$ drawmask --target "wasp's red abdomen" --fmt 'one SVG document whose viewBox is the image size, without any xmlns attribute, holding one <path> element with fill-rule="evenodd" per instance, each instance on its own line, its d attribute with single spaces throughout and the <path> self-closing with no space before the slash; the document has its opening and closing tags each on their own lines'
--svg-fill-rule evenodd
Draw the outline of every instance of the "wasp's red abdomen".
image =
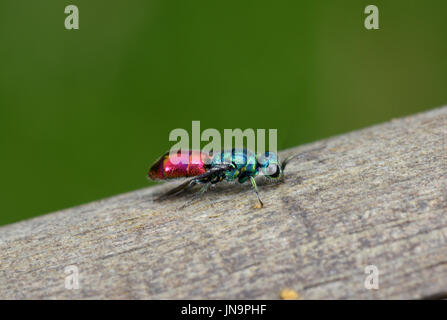
<svg viewBox="0 0 447 320">
<path fill-rule="evenodd" d="M 153 180 L 162 179 L 168 179 L 197 176 L 206 172 L 204 160 L 208 159 L 207 155 L 199 151 L 191 150 L 179 150 L 178 152 L 172 155 L 168 152 L 152 165 L 148 173 L 149 178 Z"/>
</svg>

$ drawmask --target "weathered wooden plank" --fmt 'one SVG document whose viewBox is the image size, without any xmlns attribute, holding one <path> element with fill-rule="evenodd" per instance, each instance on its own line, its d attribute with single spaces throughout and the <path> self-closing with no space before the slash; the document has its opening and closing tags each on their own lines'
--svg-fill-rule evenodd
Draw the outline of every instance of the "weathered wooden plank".
<svg viewBox="0 0 447 320">
<path fill-rule="evenodd" d="M 303 299 L 352 298 L 409 298 L 442 297 L 447 295 L 447 107 L 438 109 L 285 151 L 281 155 L 302 154 L 288 165 L 285 183 L 260 185 L 260 191 L 266 208 L 255 210 L 256 199 L 249 186 L 229 185 L 218 187 L 184 209 L 180 209 L 189 196 L 157 204 L 152 201 L 153 195 L 168 186 L 148 188 L 47 215 L 0 228 L 0 298 L 127 298 L 131 299 L 190 298 L 278 298 L 281 288 L 295 289 Z M 364 285 L 366 265 L 376 265 L 379 271 L 379 290 L 367 290 Z M 66 290 L 64 269 L 72 264 L 79 269 L 80 289 Z"/>
</svg>

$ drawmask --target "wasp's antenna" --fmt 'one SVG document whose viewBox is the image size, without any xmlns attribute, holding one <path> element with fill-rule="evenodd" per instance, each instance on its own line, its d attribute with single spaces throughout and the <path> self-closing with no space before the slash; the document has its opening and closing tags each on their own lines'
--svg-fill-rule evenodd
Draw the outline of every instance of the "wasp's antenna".
<svg viewBox="0 0 447 320">
<path fill-rule="evenodd" d="M 284 171 L 286 166 L 294 156 L 290 156 L 288 157 L 284 160 L 281 163 L 281 170 Z"/>
<path fill-rule="evenodd" d="M 326 145 L 322 145 L 324 146 L 319 147 L 297 154 L 289 156 L 281 163 L 281 169 L 284 170 L 287 164 L 293 159 L 298 158 L 302 158 L 309 154 L 309 153 L 322 150 L 322 149 L 326 148 Z"/>
</svg>

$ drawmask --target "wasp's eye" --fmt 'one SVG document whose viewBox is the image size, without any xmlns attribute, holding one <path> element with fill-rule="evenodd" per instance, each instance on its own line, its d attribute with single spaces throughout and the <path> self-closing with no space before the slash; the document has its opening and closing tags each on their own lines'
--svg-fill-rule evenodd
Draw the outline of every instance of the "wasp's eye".
<svg viewBox="0 0 447 320">
<path fill-rule="evenodd" d="M 274 164 L 269 164 L 267 168 L 266 169 L 266 175 L 271 176 L 271 175 L 275 174 L 276 170 L 276 165 Z"/>
<path fill-rule="evenodd" d="M 276 164 L 271 164 L 267 167 L 266 171 L 266 175 L 267 175 L 273 178 L 277 178 L 280 174 L 281 170 L 279 166 Z"/>
</svg>

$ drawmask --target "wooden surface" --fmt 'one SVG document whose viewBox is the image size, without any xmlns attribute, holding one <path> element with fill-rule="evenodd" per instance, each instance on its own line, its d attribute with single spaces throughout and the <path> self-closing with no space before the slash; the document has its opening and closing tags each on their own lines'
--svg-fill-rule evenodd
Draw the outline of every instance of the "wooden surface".
<svg viewBox="0 0 447 320">
<path fill-rule="evenodd" d="M 180 208 L 192 196 L 186 195 L 173 200 L 159 203 L 151 201 L 155 194 L 173 185 L 162 185 L 129 193 L 0 228 L 0 298 L 20 299 L 105 298 L 147 299 L 256 298 L 277 299 L 281 290 L 288 288 L 295 290 L 301 299 L 380 298 L 439 298 L 447 296 L 447 107 L 438 109 L 285 151 L 282 155 L 299 154 L 286 168 L 286 178 L 283 184 L 259 183 L 260 194 L 265 204 L 264 209 L 255 209 L 256 198 L 249 185 L 229 184 L 215 188 L 185 208 Z M 367 290 L 364 285 L 367 265 L 375 265 L 379 271 L 379 290 Z M 65 289 L 65 267 L 75 265 L 79 271 L 79 290 Z"/>
</svg>

